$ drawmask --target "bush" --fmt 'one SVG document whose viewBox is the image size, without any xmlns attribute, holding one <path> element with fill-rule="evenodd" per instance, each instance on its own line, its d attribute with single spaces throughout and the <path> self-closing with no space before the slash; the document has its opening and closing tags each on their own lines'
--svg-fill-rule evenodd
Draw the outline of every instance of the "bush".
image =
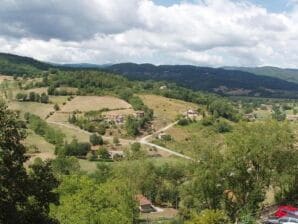
<svg viewBox="0 0 298 224">
<path fill-rule="evenodd" d="M 92 134 L 90 137 L 90 142 L 93 146 L 98 145 L 103 145 L 103 140 L 102 136 L 96 134 Z"/>
<path fill-rule="evenodd" d="M 230 224 L 231 222 L 228 217 L 223 211 L 219 210 L 211 210 L 207 209 L 205 210 L 204 210 L 198 214 L 192 216 L 191 220 L 186 222 L 186 224 Z"/>
<path fill-rule="evenodd" d="M 183 118 L 178 121 L 178 125 L 183 126 L 185 126 L 189 124 L 189 120 L 185 118 Z"/>
<path fill-rule="evenodd" d="M 224 133 L 229 132 L 232 130 L 232 126 L 226 121 L 223 120 L 219 120 L 215 125 L 216 131 L 220 133 Z"/>
<path fill-rule="evenodd" d="M 213 117 L 204 117 L 201 121 L 202 125 L 207 126 L 209 126 L 213 125 L 214 120 Z"/>
<path fill-rule="evenodd" d="M 114 136 L 113 139 L 113 143 L 116 145 L 118 145 L 120 142 L 118 137 L 116 136 Z"/>
<path fill-rule="evenodd" d="M 161 137 L 162 140 L 167 141 L 171 141 L 172 139 L 171 135 L 167 134 L 163 135 Z"/>
</svg>

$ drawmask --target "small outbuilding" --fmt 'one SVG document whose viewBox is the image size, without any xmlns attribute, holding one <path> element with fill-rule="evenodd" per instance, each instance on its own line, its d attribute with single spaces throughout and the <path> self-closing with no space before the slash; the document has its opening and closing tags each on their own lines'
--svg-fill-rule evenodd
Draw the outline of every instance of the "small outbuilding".
<svg viewBox="0 0 298 224">
<path fill-rule="evenodd" d="M 136 198 L 139 203 L 139 208 L 142 213 L 146 213 L 155 212 L 156 210 L 152 204 L 152 202 L 143 195 L 140 194 L 136 196 Z"/>
</svg>

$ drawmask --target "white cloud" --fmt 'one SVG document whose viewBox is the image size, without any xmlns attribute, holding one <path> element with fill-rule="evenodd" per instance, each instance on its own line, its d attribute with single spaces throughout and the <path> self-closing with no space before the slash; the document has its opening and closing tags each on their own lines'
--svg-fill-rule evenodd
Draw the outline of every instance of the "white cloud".
<svg viewBox="0 0 298 224">
<path fill-rule="evenodd" d="M 29 0 L 25 1 L 3 0 L 0 4 L 0 51 L 15 53 L 35 57 L 42 60 L 65 63 L 74 62 L 113 63 L 128 61 L 143 63 L 148 62 L 159 64 L 189 64 L 219 66 L 228 65 L 249 66 L 268 65 L 288 67 L 298 67 L 298 26 L 298 7 L 294 6 L 290 12 L 279 13 L 270 13 L 265 9 L 252 4 L 245 0 L 208 0 L 191 3 L 184 2 L 167 7 L 158 5 L 149 0 L 92 0 L 88 1 L 74 0 L 67 0 L 63 1 L 55 0 L 44 1 L 40 0 Z"/>
</svg>

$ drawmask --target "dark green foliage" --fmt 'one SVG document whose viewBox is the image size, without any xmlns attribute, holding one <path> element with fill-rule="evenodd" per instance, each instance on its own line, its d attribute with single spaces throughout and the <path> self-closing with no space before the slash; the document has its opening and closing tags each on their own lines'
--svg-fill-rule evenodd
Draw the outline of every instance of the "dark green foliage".
<svg viewBox="0 0 298 224">
<path fill-rule="evenodd" d="M 37 116 L 32 114 L 26 113 L 24 116 L 28 124 L 28 127 L 34 131 L 37 134 L 45 138 L 48 142 L 57 146 L 61 146 L 63 144 L 63 140 L 65 135 L 59 130 L 55 129 L 50 126 L 43 120 Z"/>
<path fill-rule="evenodd" d="M 49 103 L 49 99 L 47 95 L 44 93 L 42 93 L 41 97 L 40 94 L 34 92 L 30 92 L 29 95 L 26 93 L 18 93 L 16 96 L 16 100 L 25 102 L 26 101 L 32 102 Z"/>
<path fill-rule="evenodd" d="M 222 117 L 232 121 L 238 121 L 239 119 L 237 112 L 230 103 L 224 100 L 216 100 L 209 104 L 208 106 L 208 110 L 215 118 L 220 117 Z"/>
<path fill-rule="evenodd" d="M 137 136 L 139 133 L 139 121 L 135 118 L 132 116 L 128 116 L 125 124 L 126 130 L 128 135 L 131 136 Z"/>
<path fill-rule="evenodd" d="M 44 223 L 48 224 L 57 223 L 56 221 L 48 216 L 49 210 L 49 203 L 58 203 L 58 197 L 56 193 L 53 193 L 53 189 L 57 187 L 58 183 L 51 172 L 50 164 L 41 162 L 41 163 L 32 165 L 29 174 L 27 174 L 23 164 L 27 159 L 25 155 L 25 148 L 21 142 L 25 137 L 24 129 L 20 128 L 23 126 L 17 118 L 16 114 L 8 110 L 4 104 L 0 102 L 0 174 L 1 178 L 0 185 L 0 223 L 11 224 L 19 223 L 26 224 L 35 224 Z"/>
<path fill-rule="evenodd" d="M 141 64 L 141 65 L 130 63 L 123 63 L 110 66 L 106 70 L 118 73 L 132 80 L 149 80 L 174 82 L 174 83 L 196 90 L 214 91 L 217 88 L 224 86 L 230 89 L 245 89 L 252 90 L 248 95 L 254 96 L 257 93 L 262 95 L 260 96 L 285 97 L 292 97 L 297 98 L 298 88 L 297 84 L 282 80 L 282 79 L 263 76 L 259 76 L 252 73 L 235 70 L 215 69 L 217 68 L 200 67 L 185 65 L 166 65 L 156 66 L 149 64 Z M 218 93 L 226 94 L 225 90 Z M 274 92 L 269 90 L 271 89 L 275 90 Z"/>
<path fill-rule="evenodd" d="M 181 118 L 181 120 L 180 118 L 177 124 L 181 126 L 185 126 L 189 124 L 190 121 L 189 120 L 185 118 Z"/>
<path fill-rule="evenodd" d="M 58 176 L 65 175 L 69 175 L 79 173 L 80 169 L 80 165 L 78 159 L 74 157 L 64 157 L 58 156 L 57 158 L 53 160 L 51 164 L 54 174 Z"/>
<path fill-rule="evenodd" d="M 286 119 L 286 115 L 281 109 L 279 106 L 273 106 L 272 110 L 273 110 L 272 114 L 272 118 L 278 121 L 284 121 Z"/>
<path fill-rule="evenodd" d="M 98 153 L 99 157 L 104 160 L 108 160 L 112 158 L 111 157 L 108 151 L 105 147 L 100 147 Z"/>
<path fill-rule="evenodd" d="M 218 119 L 214 125 L 217 132 L 222 133 L 230 132 L 232 129 L 232 127 L 227 121 L 220 119 L 219 120 Z"/>
<path fill-rule="evenodd" d="M 43 103 L 48 103 L 49 102 L 49 98 L 48 95 L 47 95 L 44 93 L 42 93 L 40 98 L 40 102 Z"/>
<path fill-rule="evenodd" d="M 90 142 L 93 146 L 98 145 L 102 145 L 104 143 L 103 140 L 102 136 L 101 136 L 97 134 L 92 134 L 90 137 Z"/>
<path fill-rule="evenodd" d="M 64 147 L 59 150 L 58 153 L 59 155 L 70 156 L 86 156 L 89 151 L 91 150 L 91 146 L 89 143 L 79 142 L 78 141 L 78 140 L 74 138 L 70 143 L 65 143 Z"/>
</svg>

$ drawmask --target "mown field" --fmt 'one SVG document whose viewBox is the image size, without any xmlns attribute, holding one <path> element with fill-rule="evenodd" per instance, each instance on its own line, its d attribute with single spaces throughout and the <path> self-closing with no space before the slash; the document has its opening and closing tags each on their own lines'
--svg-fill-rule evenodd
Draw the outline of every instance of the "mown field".
<svg viewBox="0 0 298 224">
<path fill-rule="evenodd" d="M 70 112 L 78 110 L 79 111 L 83 112 L 99 110 L 106 108 L 111 109 L 109 110 L 122 109 L 126 109 L 131 108 L 131 105 L 126 102 L 125 101 L 115 97 L 109 96 L 78 96 L 73 99 L 73 100 L 69 102 L 64 106 L 61 109 L 62 112 Z"/>
<path fill-rule="evenodd" d="M 139 95 L 140 97 L 147 106 L 154 111 L 154 119 L 153 124 L 155 129 L 157 130 L 163 127 L 172 122 L 174 122 L 177 117 L 177 116 L 182 114 L 189 109 L 196 109 L 199 107 L 196 104 L 183 101 L 174 99 L 171 99 L 164 97 L 156 95 Z"/>
</svg>

